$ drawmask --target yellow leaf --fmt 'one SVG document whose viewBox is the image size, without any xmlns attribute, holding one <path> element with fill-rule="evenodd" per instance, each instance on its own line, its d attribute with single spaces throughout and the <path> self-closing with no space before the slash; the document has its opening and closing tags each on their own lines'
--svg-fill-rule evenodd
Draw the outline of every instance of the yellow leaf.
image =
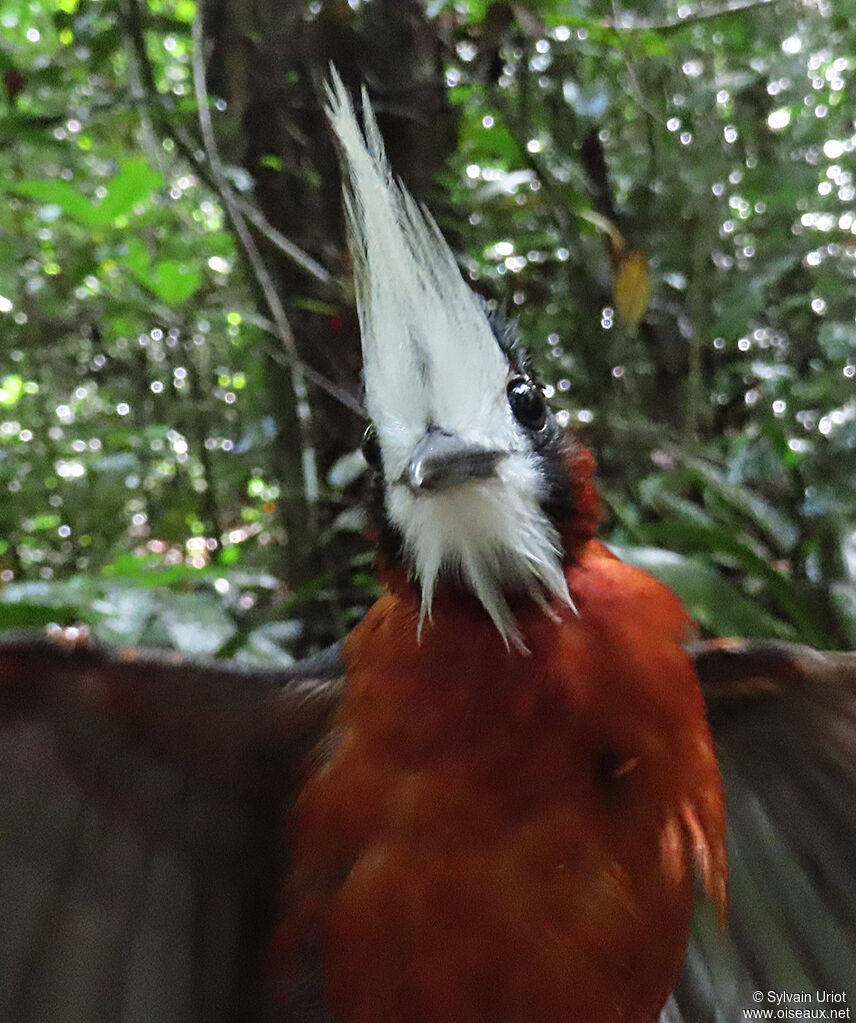
<svg viewBox="0 0 856 1023">
<path fill-rule="evenodd" d="M 650 279 L 648 263 L 644 254 L 639 251 L 632 251 L 621 256 L 615 267 L 613 277 L 613 297 L 618 320 L 624 325 L 635 326 L 640 322 L 647 308 L 650 291 Z"/>
</svg>

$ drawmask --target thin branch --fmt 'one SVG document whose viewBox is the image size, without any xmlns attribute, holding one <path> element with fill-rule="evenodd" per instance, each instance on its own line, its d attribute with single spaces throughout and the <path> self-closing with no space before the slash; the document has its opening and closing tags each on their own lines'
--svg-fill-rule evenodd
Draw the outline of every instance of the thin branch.
<svg viewBox="0 0 856 1023">
<path fill-rule="evenodd" d="M 307 364 L 297 353 L 290 327 L 284 313 L 281 318 L 274 315 L 271 299 L 280 305 L 277 293 L 247 224 L 248 219 L 276 247 L 323 284 L 330 285 L 334 280 L 329 272 L 273 227 L 259 211 L 234 194 L 223 173 L 218 151 L 214 148 L 220 174 L 216 173 L 208 151 L 200 152 L 196 141 L 175 121 L 163 95 L 158 91 L 146 48 L 138 0 L 126 0 L 125 9 L 129 34 L 138 65 L 146 103 L 158 120 L 159 127 L 173 142 L 182 157 L 188 161 L 206 185 L 221 198 L 235 232 L 276 324 L 278 333 L 293 365 L 300 364 L 304 377 L 362 418 L 365 412 L 358 401 L 317 371 Z M 204 110 L 199 103 L 200 116 L 206 116 L 210 127 L 210 114 L 206 89 Z M 291 344 L 286 343 L 284 338 L 291 338 Z"/>
<path fill-rule="evenodd" d="M 637 105 L 651 120 L 662 125 L 666 124 L 666 119 L 663 115 L 652 108 L 648 104 L 638 79 L 634 63 L 633 55 L 630 48 L 625 40 L 621 40 L 620 43 L 625 62 L 625 67 L 629 83 L 630 89 L 626 91 Z M 620 21 L 621 15 L 617 3 L 613 0 L 612 6 L 613 12 L 613 22 Z"/>
<path fill-rule="evenodd" d="M 292 364 L 295 358 L 299 361 L 306 379 L 338 401 L 344 406 L 361 418 L 365 418 L 365 411 L 358 399 L 345 389 L 334 383 L 306 362 L 291 350 L 287 363 L 280 357 L 276 360 L 282 364 Z M 191 164 L 207 186 L 222 198 L 221 184 L 213 175 L 208 161 L 200 158 L 199 154 L 195 151 L 193 143 L 181 129 L 173 125 L 169 130 L 169 134 L 183 158 Z M 256 322 L 269 333 L 279 337 L 275 324 L 260 316 Z M 251 219 L 249 211 L 255 209 L 238 197 L 234 197 L 238 210 L 244 213 Z M 243 247 L 244 241 L 232 220 L 236 232 Z M 231 210 L 223 198 L 227 214 L 231 218 Z M 265 222 L 261 213 L 254 211 Z M 271 226 L 270 231 L 279 234 Z M 281 234 L 280 239 L 287 241 Z M 255 224 L 261 230 L 261 224 Z"/>
<path fill-rule="evenodd" d="M 295 361 L 300 361 L 295 345 L 293 333 L 276 289 L 259 251 L 247 227 L 247 222 L 237 203 L 233 192 L 226 180 L 212 125 L 205 75 L 203 48 L 202 14 L 198 14 L 192 25 L 192 68 L 194 89 L 197 103 L 198 118 L 204 149 L 212 174 L 242 246 L 272 314 L 278 335 L 284 346 Z"/>
<path fill-rule="evenodd" d="M 695 24 L 731 15 L 755 8 L 771 4 L 774 0 L 729 0 L 731 1 L 716 7 L 704 7 L 689 14 L 685 18 L 677 17 L 660 20 L 638 18 L 634 15 L 627 13 L 617 13 L 613 19 L 606 19 L 602 22 L 603 27 L 617 31 L 647 31 L 664 32 L 683 28 L 688 25 Z"/>
<path fill-rule="evenodd" d="M 192 24 L 192 75 L 197 106 L 197 114 L 204 148 L 212 172 L 234 228 L 272 316 L 278 338 L 290 357 L 292 382 L 295 395 L 298 427 L 303 458 L 305 495 L 310 507 L 318 501 L 319 487 L 316 458 L 309 431 L 310 410 L 306 382 L 305 366 L 297 350 L 294 335 L 278 292 L 231 189 L 226 181 L 210 115 L 210 102 L 207 90 L 203 48 L 204 44 L 202 14 L 199 10 Z"/>
<path fill-rule="evenodd" d="M 296 357 L 300 364 L 306 379 L 338 401 L 344 406 L 361 418 L 365 418 L 365 410 L 359 401 L 349 392 L 331 381 L 297 355 Z M 220 184 L 212 175 L 208 161 L 200 158 L 188 136 L 179 128 L 172 126 L 168 133 L 182 157 L 191 164 L 204 182 L 215 193 L 220 194 Z M 276 325 L 272 321 L 260 316 L 249 318 L 268 333 L 280 338 Z M 293 365 L 295 356 L 290 352 L 287 359 L 277 350 L 275 361 L 282 365 Z M 226 206 L 227 215 L 231 216 L 230 208 Z M 239 234 L 239 241 L 243 244 L 243 240 Z M 238 200 L 239 209 L 242 201 Z"/>
<path fill-rule="evenodd" d="M 294 243 L 287 238 L 267 220 L 262 212 L 239 196 L 233 194 L 233 200 L 241 212 L 269 242 L 296 264 L 312 275 L 322 284 L 329 285 L 334 281 L 332 274 Z"/>
<path fill-rule="evenodd" d="M 304 362 L 303 369 L 307 379 L 323 389 L 342 404 L 361 418 L 366 418 L 366 410 L 360 402 L 352 393 L 328 380 L 311 366 Z M 245 317 L 246 321 L 266 332 L 274 337 L 278 337 L 275 324 L 265 317 L 259 314 L 250 314 Z M 287 366 L 291 364 L 289 359 L 284 355 L 280 349 L 272 346 L 266 348 L 270 357 L 280 365 Z"/>
<path fill-rule="evenodd" d="M 232 193 L 231 198 L 241 211 L 270 242 L 297 265 L 323 284 L 328 285 L 334 281 L 331 273 L 314 259 L 270 224 L 261 211 Z M 158 90 L 147 50 L 138 0 L 128 0 L 126 7 L 129 32 L 136 57 L 143 88 L 148 97 L 156 100 L 161 113 L 165 112 L 164 97 Z M 200 167 L 201 162 L 187 138 L 180 137 L 173 124 L 169 124 L 168 129 L 184 156 L 190 160 L 212 189 L 219 192 L 221 183 L 228 186 L 219 157 L 214 176 L 205 174 Z M 214 137 L 211 128 L 210 112 L 206 106 L 205 118 L 212 142 Z M 209 147 L 206 143 L 205 150 L 209 154 Z M 200 109 L 200 123 L 203 113 Z"/>
<path fill-rule="evenodd" d="M 577 233 L 572 218 L 577 216 L 576 211 L 569 208 L 567 199 L 547 165 L 527 149 L 524 139 L 526 126 L 520 123 L 520 118 L 514 113 L 507 98 L 498 90 L 493 98 L 497 106 L 501 110 L 505 124 L 517 145 L 520 158 L 536 176 L 546 198 L 546 202 L 551 211 L 562 238 L 566 239 Z"/>
<path fill-rule="evenodd" d="M 161 100 L 162 98 L 157 87 L 145 43 L 145 38 L 139 4 L 136 0 L 127 0 L 125 7 L 130 38 L 136 57 L 138 68 L 146 93 Z"/>
</svg>

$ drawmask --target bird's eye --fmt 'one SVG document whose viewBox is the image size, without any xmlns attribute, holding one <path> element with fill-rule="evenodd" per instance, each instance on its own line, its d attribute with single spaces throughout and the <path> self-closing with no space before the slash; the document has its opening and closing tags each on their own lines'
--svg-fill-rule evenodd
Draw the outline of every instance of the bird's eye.
<svg viewBox="0 0 856 1023">
<path fill-rule="evenodd" d="M 510 380 L 507 387 L 508 400 L 512 411 L 516 419 L 525 427 L 534 431 L 539 431 L 545 426 L 547 414 L 547 405 L 541 388 L 524 377 L 517 377 Z"/>
<path fill-rule="evenodd" d="M 369 424 L 364 433 L 361 444 L 361 449 L 364 457 L 369 466 L 375 469 L 379 468 L 381 464 L 382 458 L 380 445 L 376 430 L 373 424 Z"/>
</svg>

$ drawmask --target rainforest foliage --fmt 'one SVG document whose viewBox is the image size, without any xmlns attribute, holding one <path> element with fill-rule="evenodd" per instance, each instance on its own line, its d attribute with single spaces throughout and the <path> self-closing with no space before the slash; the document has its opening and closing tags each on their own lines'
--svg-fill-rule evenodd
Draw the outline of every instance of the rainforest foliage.
<svg viewBox="0 0 856 1023">
<path fill-rule="evenodd" d="M 349 83 L 369 86 L 395 169 L 433 211 L 477 291 L 518 319 L 554 403 L 598 455 L 605 536 L 623 555 L 666 579 L 707 633 L 797 639 L 823 647 L 856 646 L 856 8 L 855 0 L 654 0 L 623 6 L 598 0 L 257 0 L 0 0 L 0 493 L 0 628 L 80 623 L 104 640 L 280 663 L 341 635 L 358 620 L 376 590 L 364 536 L 358 336 L 341 221 L 336 162 L 318 100 L 331 59 Z"/>
</svg>

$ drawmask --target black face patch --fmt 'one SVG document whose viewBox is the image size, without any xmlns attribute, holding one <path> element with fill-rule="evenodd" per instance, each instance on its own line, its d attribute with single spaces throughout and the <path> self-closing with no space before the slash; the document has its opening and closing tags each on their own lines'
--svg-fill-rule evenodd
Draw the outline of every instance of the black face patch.
<svg viewBox="0 0 856 1023">
<path fill-rule="evenodd" d="M 551 409 L 547 405 L 544 422 L 529 434 L 532 446 L 541 463 L 543 484 L 541 506 L 554 525 L 560 526 L 572 517 L 576 504 L 574 484 L 569 471 L 568 447 L 577 442 L 559 426 Z M 524 380 L 532 387 L 542 388 L 530 358 L 520 338 L 518 321 L 501 310 L 486 311 L 494 337 L 509 362 L 509 388 L 518 380 Z"/>
<path fill-rule="evenodd" d="M 535 379 L 529 357 L 520 339 L 518 319 L 508 316 L 503 309 L 489 310 L 485 306 L 485 311 L 493 334 L 500 348 L 508 360 L 510 375 Z"/>
<path fill-rule="evenodd" d="M 578 443 L 574 437 L 559 426 L 552 410 L 548 410 L 546 425 L 542 430 L 531 435 L 534 451 L 539 458 L 542 481 L 542 496 L 539 503 L 550 521 L 558 528 L 571 519 L 576 509 L 576 493 L 573 479 L 571 475 L 569 453 Z"/>
</svg>

